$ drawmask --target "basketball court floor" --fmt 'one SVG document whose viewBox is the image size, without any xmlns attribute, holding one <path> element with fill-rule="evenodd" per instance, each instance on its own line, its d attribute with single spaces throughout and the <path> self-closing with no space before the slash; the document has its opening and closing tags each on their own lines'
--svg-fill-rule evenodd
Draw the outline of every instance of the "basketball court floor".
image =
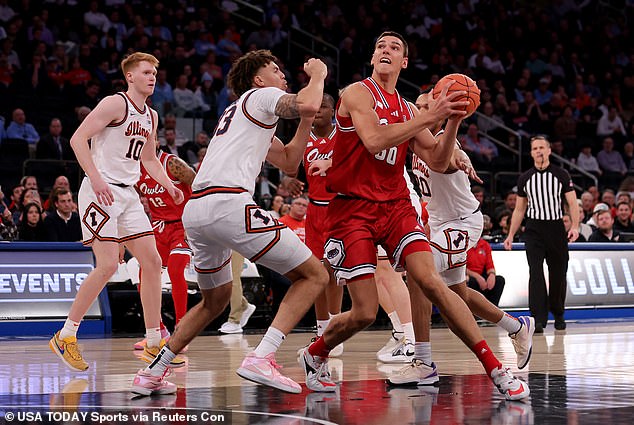
<svg viewBox="0 0 634 425">
<path fill-rule="evenodd" d="M 189 346 L 187 367 L 173 371 L 169 379 L 180 387 L 175 395 L 132 398 L 128 390 L 135 372 L 144 365 L 134 354 L 131 338 L 85 339 L 80 341 L 90 368 L 82 374 L 68 370 L 49 349 L 47 339 L 0 339 L 0 423 L 101 424 L 139 423 L 324 424 L 375 424 L 379 425 L 430 424 L 632 424 L 634 420 L 634 322 L 617 321 L 586 323 L 569 323 L 567 331 L 555 331 L 551 322 L 543 335 L 535 335 L 531 362 L 523 371 L 517 371 L 512 345 L 504 332 L 495 327 L 481 328 L 490 345 L 504 363 L 529 384 L 532 396 L 525 402 L 508 402 L 497 392 L 474 356 L 446 329 L 432 329 L 433 356 L 441 374 L 439 386 L 404 388 L 388 387 L 385 382 L 386 375 L 403 365 L 378 364 L 374 354 L 389 338 L 389 331 L 365 331 L 346 343 L 343 356 L 330 361 L 332 376 L 341 384 L 337 393 L 314 393 L 305 389 L 301 394 L 288 394 L 242 380 L 235 373 L 245 354 L 260 341 L 261 335 L 200 336 Z M 297 361 L 297 349 L 307 343 L 311 334 L 294 332 L 287 339 L 276 357 L 284 373 L 303 384 L 303 372 Z"/>
</svg>

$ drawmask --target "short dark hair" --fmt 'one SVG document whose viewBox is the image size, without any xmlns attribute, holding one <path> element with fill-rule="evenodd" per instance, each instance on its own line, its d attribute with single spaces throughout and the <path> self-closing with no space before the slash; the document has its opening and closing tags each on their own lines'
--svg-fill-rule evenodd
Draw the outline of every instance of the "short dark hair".
<svg viewBox="0 0 634 425">
<path fill-rule="evenodd" d="M 65 195 L 72 192 L 65 188 L 56 188 L 51 192 L 50 197 L 50 202 L 53 206 L 58 202 L 60 194 L 61 195 Z"/>
<path fill-rule="evenodd" d="M 272 62 L 277 62 L 277 58 L 272 54 L 270 50 L 262 50 L 250 51 L 238 59 L 234 62 L 227 76 L 227 84 L 229 88 L 233 90 L 234 94 L 239 97 L 253 87 L 253 79 L 261 68 Z"/>
<path fill-rule="evenodd" d="M 380 34 L 376 40 L 375 45 L 383 38 L 387 36 L 392 36 L 397 38 L 403 43 L 404 51 L 404 57 L 408 57 L 408 44 L 404 37 L 399 33 L 394 31 L 384 31 L 384 32 Z"/>
<path fill-rule="evenodd" d="M 530 146 L 532 146 L 532 142 L 536 140 L 542 140 L 546 142 L 549 148 L 551 145 L 551 144 L 547 136 L 545 135 L 536 135 L 530 138 Z"/>
</svg>

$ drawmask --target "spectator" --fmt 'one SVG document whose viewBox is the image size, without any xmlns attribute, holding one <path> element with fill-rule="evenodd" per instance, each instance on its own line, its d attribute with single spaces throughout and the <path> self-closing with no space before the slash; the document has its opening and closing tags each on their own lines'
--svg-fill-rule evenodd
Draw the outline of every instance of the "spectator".
<svg viewBox="0 0 634 425">
<path fill-rule="evenodd" d="M 618 116 L 616 108 L 612 106 L 608 108 L 608 113 L 603 115 L 599 120 L 597 126 L 597 136 L 605 138 L 606 137 L 613 137 L 617 140 L 622 140 L 626 136 L 626 132 L 623 123 L 622 119 Z"/>
<path fill-rule="evenodd" d="M 157 77 L 154 92 L 151 98 L 153 106 L 158 112 L 159 116 L 163 116 L 170 111 L 174 102 L 173 90 L 172 87 L 167 80 L 167 69 L 159 69 L 157 73 Z"/>
<path fill-rule="evenodd" d="M 271 203 L 270 209 L 268 210 L 271 215 L 272 216 L 278 220 L 281 216 L 281 209 L 284 204 L 284 197 L 283 197 L 279 195 L 275 195 Z"/>
<path fill-rule="evenodd" d="M 592 214 L 592 216 L 587 220 L 586 224 L 590 226 L 593 230 L 593 231 L 598 227 L 598 223 L 597 218 L 598 214 L 602 212 L 607 211 L 611 213 L 610 209 L 608 205 L 604 203 L 598 203 L 594 206 Z"/>
<path fill-rule="evenodd" d="M 37 180 L 35 176 L 23 176 L 20 182 L 20 183 L 24 188 L 25 189 L 33 189 L 38 190 L 38 184 Z"/>
<path fill-rule="evenodd" d="M 604 185 L 616 188 L 627 172 L 627 168 L 620 154 L 614 150 L 614 142 L 612 137 L 606 137 L 603 141 L 603 148 L 597 155 L 597 160 L 603 173 L 601 181 Z"/>
<path fill-rule="evenodd" d="M 597 223 L 597 227 L 589 238 L 589 242 L 618 242 L 619 238 L 619 231 L 613 229 L 614 220 L 609 210 L 604 210 L 597 213 L 595 217 Z"/>
<path fill-rule="evenodd" d="M 23 110 L 19 108 L 12 111 L 12 120 L 6 130 L 6 137 L 8 138 L 21 139 L 27 141 L 31 145 L 35 146 L 40 137 L 32 124 L 26 122 L 26 116 Z"/>
<path fill-rule="evenodd" d="M 616 198 L 614 190 L 609 188 L 605 188 L 601 194 L 601 202 L 605 203 L 609 207 L 611 212 L 612 212 L 613 218 L 616 214 Z"/>
<path fill-rule="evenodd" d="M 504 197 L 504 203 L 496 208 L 494 211 L 494 217 L 500 216 L 502 212 L 506 211 L 510 211 L 512 212 L 515 208 L 517 197 L 517 191 L 518 190 L 514 189 L 507 192 Z"/>
<path fill-rule="evenodd" d="M 513 212 L 509 210 L 503 210 L 496 218 L 496 222 L 497 228 L 491 234 L 491 241 L 498 243 L 504 241 L 508 237 L 511 219 Z M 516 233 L 514 241 L 520 240 L 520 236 Z M 521 234 L 521 229 L 518 229 L 519 234 Z"/>
<path fill-rule="evenodd" d="M 625 164 L 628 170 L 628 172 L 630 172 L 634 171 L 634 143 L 630 142 L 624 143 L 622 156 Z"/>
<path fill-rule="evenodd" d="M 208 133 L 204 131 L 198 132 L 194 141 L 189 141 L 180 147 L 178 148 L 179 156 L 189 164 L 192 165 L 199 162 L 198 155 L 199 150 L 207 147 L 210 139 Z"/>
<path fill-rule="evenodd" d="M 59 118 L 53 118 L 50 123 L 49 128 L 49 133 L 45 135 L 37 142 L 36 151 L 36 159 L 42 159 L 69 160 L 75 160 L 75 157 L 69 141 L 66 137 L 62 136 L 62 124 Z"/>
<path fill-rule="evenodd" d="M 569 232 L 572 226 L 572 220 L 569 213 L 564 213 L 562 217 L 563 222 L 566 232 Z M 587 241 L 586 237 L 582 234 L 581 229 L 581 225 L 588 226 L 580 222 L 579 231 L 579 235 L 577 239 L 573 242 L 585 242 Z"/>
<path fill-rule="evenodd" d="M 66 189 L 56 189 L 53 193 L 51 200 L 55 207 L 55 211 L 47 215 L 44 221 L 48 237 L 48 241 L 63 242 L 72 242 L 82 240 L 82 234 L 80 220 L 78 213 L 74 210 L 74 205 L 72 193 Z"/>
<path fill-rule="evenodd" d="M 565 106 L 563 110 L 563 114 L 554 121 L 554 135 L 556 140 L 561 140 L 568 151 L 572 150 L 576 141 L 577 122 L 573 115 L 573 110 L 571 106 Z"/>
<path fill-rule="evenodd" d="M 84 13 L 84 20 L 85 24 L 98 30 L 102 33 L 107 33 L 111 25 L 109 20 L 106 15 L 99 11 L 99 2 L 94 0 L 90 2 L 90 3 L 88 12 Z"/>
<path fill-rule="evenodd" d="M 190 117 L 203 110 L 202 108 L 201 101 L 197 98 L 192 90 L 187 87 L 188 81 L 186 74 L 181 74 L 178 78 L 173 91 L 175 108 L 174 109 L 174 113 L 178 116 L 183 116 Z"/>
<path fill-rule="evenodd" d="M 47 212 L 55 208 L 54 202 L 52 198 L 53 198 L 57 191 L 62 189 L 70 191 L 70 184 L 68 179 L 66 176 L 60 175 L 55 180 L 52 188 L 48 198 L 45 202 L 43 206 L 43 211 Z M 75 204 L 73 202 L 73 210 L 77 209 Z"/>
<path fill-rule="evenodd" d="M 585 214 L 582 207 L 582 200 L 578 199 L 579 222 L 579 235 L 582 235 L 584 239 L 582 240 L 587 241 L 593 231 L 593 229 L 591 226 L 584 222 Z"/>
<path fill-rule="evenodd" d="M 10 198 L 11 203 L 9 204 L 8 208 L 12 213 L 15 212 L 20 204 L 21 195 L 24 190 L 24 188 L 22 184 L 18 184 L 12 188 L 12 190 Z"/>
<path fill-rule="evenodd" d="M 505 278 L 496 274 L 492 256 L 491 246 L 486 240 L 481 237 L 475 246 L 467 251 L 467 265 L 468 287 L 483 294 L 487 300 L 496 306 L 498 306 L 505 284 Z M 491 219 L 485 215 L 485 221 Z"/>
<path fill-rule="evenodd" d="M 12 219 L 12 213 L 5 203 L 4 198 L 4 194 L 0 189 L 0 241 L 11 241 L 16 238 L 17 232 L 17 228 L 15 224 Z"/>
<path fill-rule="evenodd" d="M 160 144 L 160 150 L 161 150 L 169 154 L 170 153 L 178 156 L 178 148 L 176 145 L 176 134 L 174 129 L 165 129 L 164 134 L 164 138 L 165 144 Z"/>
<path fill-rule="evenodd" d="M 475 124 L 470 124 L 466 135 L 462 139 L 462 148 L 467 152 L 474 162 L 475 165 L 489 169 L 492 162 L 498 155 L 498 151 L 497 146 L 486 137 L 481 137 L 478 132 L 478 126 Z"/>
<path fill-rule="evenodd" d="M 283 215 L 279 220 L 282 223 L 288 227 L 299 237 L 302 242 L 305 242 L 305 217 L 308 205 L 308 199 L 304 196 L 294 198 L 291 204 L 288 213 Z"/>
<path fill-rule="evenodd" d="M 580 152 L 576 160 L 576 165 L 581 169 L 594 175 L 598 177 L 602 175 L 602 171 L 596 158 L 592 155 L 591 146 L 589 143 L 585 143 L 582 147 Z"/>
<path fill-rule="evenodd" d="M 616 213 L 616 218 L 613 225 L 613 229 L 621 232 L 634 233 L 634 225 L 632 222 L 632 207 L 630 202 L 626 201 L 622 201 L 617 204 Z"/>
<path fill-rule="evenodd" d="M 164 125 L 163 129 L 159 130 L 158 134 L 160 145 L 166 145 L 164 134 L 166 129 L 173 129 L 175 133 L 176 141 L 175 140 L 176 146 L 182 146 L 187 142 L 187 138 L 183 132 L 176 128 L 177 122 L 176 115 L 170 113 L 170 114 L 165 115 L 163 125 Z"/>
<path fill-rule="evenodd" d="M 2 141 L 2 140 L 6 138 L 5 121 L 4 117 L 0 116 L 0 145 Z"/>
<path fill-rule="evenodd" d="M 24 214 L 18 226 L 18 241 L 47 241 L 47 234 L 42 215 L 40 204 L 36 203 L 27 203 L 24 208 Z"/>
</svg>

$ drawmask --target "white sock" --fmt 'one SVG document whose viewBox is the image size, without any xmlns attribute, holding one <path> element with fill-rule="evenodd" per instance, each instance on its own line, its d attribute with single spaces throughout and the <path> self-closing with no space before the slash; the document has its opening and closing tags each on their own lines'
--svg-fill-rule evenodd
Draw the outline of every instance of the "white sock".
<svg viewBox="0 0 634 425">
<path fill-rule="evenodd" d="M 427 365 L 431 367 L 432 361 L 432 357 L 431 342 L 415 342 L 415 353 L 414 358 L 420 360 Z"/>
<path fill-rule="evenodd" d="M 317 335 L 318 337 L 322 336 L 324 332 L 327 328 L 330 322 L 330 319 L 326 320 L 318 320 L 316 321 L 317 325 Z"/>
<path fill-rule="evenodd" d="M 389 319 L 390 318 L 392 325 L 393 329 L 397 332 L 403 333 L 403 327 L 399 319 L 398 315 L 396 311 L 394 311 L 388 314 Z"/>
<path fill-rule="evenodd" d="M 150 373 L 153 376 L 163 376 L 166 369 L 170 366 L 170 362 L 176 357 L 176 354 L 171 351 L 167 346 L 164 346 L 157 355 L 150 365 L 146 367 L 145 371 Z"/>
<path fill-rule="evenodd" d="M 410 322 L 402 324 L 405 339 L 409 341 L 410 343 L 414 343 L 415 341 L 415 335 L 414 331 L 413 324 L 412 322 Z"/>
<path fill-rule="evenodd" d="M 521 328 L 521 322 L 514 317 L 506 313 L 504 313 L 503 317 L 495 324 L 498 326 L 506 330 L 510 335 L 517 333 Z"/>
<path fill-rule="evenodd" d="M 61 340 L 71 337 L 76 337 L 77 332 L 80 324 L 80 322 L 76 322 L 71 320 L 72 319 L 67 318 L 63 327 L 60 332 L 60 336 L 59 336 Z"/>
<path fill-rule="evenodd" d="M 158 328 L 146 328 L 146 345 L 149 347 L 155 347 L 160 345 L 161 338 L 161 334 L 160 327 L 156 327 Z"/>
<path fill-rule="evenodd" d="M 270 326 L 259 344 L 254 351 L 257 357 L 264 357 L 269 354 L 276 352 L 282 343 L 286 336 L 279 330 Z"/>
</svg>

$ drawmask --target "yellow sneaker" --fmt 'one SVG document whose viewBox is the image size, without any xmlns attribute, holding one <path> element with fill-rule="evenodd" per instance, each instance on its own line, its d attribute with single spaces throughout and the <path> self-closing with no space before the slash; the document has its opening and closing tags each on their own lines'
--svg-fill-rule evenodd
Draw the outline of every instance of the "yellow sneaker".
<svg viewBox="0 0 634 425">
<path fill-rule="evenodd" d="M 140 358 L 147 363 L 152 363 L 156 358 L 159 352 L 163 347 L 166 343 L 166 339 L 161 339 L 159 346 L 149 347 L 145 345 L 143 353 Z M 177 355 L 170 363 L 170 367 L 174 368 L 178 368 L 182 367 L 186 365 L 186 361 L 184 357 Z"/>
<path fill-rule="evenodd" d="M 50 349 L 71 369 L 77 371 L 84 371 L 88 369 L 89 365 L 84 361 L 78 346 L 76 337 L 70 337 L 63 340 L 59 338 L 60 332 L 59 330 L 51 339 L 49 342 Z"/>
</svg>

